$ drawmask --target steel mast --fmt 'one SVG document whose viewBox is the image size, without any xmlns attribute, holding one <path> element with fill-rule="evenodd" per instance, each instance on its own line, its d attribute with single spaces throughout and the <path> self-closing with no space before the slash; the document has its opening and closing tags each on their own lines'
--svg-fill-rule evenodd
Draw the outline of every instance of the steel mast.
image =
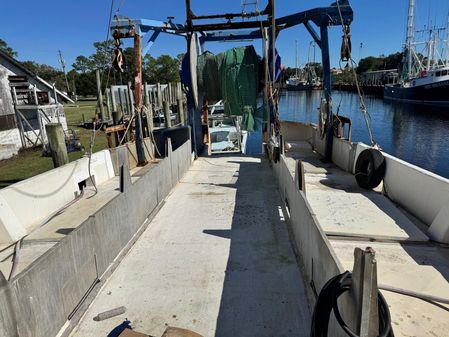
<svg viewBox="0 0 449 337">
<path fill-rule="evenodd" d="M 409 80 L 412 76 L 413 51 L 414 45 L 413 46 L 414 39 L 414 24 L 415 4 L 415 0 L 409 0 L 409 6 L 407 24 L 407 37 L 406 42 L 407 54 L 408 76 Z"/>
<path fill-rule="evenodd" d="M 295 61 L 295 75 L 298 79 L 299 76 L 298 71 L 298 42 L 299 41 L 295 40 L 295 48 L 296 52 Z"/>
<path fill-rule="evenodd" d="M 448 15 L 447 21 L 446 34 L 446 49 L 447 47 L 446 54 L 446 60 L 445 65 L 446 67 L 449 66 L 449 12 Z"/>
</svg>

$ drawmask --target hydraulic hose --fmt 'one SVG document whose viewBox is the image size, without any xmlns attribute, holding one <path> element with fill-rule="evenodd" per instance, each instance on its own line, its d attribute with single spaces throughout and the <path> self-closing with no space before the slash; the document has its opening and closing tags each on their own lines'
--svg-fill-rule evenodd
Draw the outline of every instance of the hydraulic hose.
<svg viewBox="0 0 449 337">
<path fill-rule="evenodd" d="M 336 276 L 332 278 L 325 284 L 318 297 L 315 307 L 312 319 L 311 337 L 327 337 L 328 333 L 329 321 L 332 310 L 333 311 L 336 319 L 341 328 L 345 331 L 348 336 L 353 337 L 360 337 L 350 329 L 341 316 L 338 306 L 338 299 L 340 296 L 351 288 L 352 279 L 352 275 L 348 270 L 344 273 Z M 394 337 L 391 325 L 391 318 L 388 306 L 385 299 L 382 294 L 378 292 L 379 327 L 379 337 Z"/>
</svg>

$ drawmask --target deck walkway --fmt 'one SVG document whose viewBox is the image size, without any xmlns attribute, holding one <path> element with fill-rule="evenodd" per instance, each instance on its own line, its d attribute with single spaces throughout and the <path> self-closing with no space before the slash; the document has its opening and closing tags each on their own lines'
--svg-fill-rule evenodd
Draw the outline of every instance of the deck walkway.
<svg viewBox="0 0 449 337">
<path fill-rule="evenodd" d="M 396 205 L 382 193 L 381 186 L 370 192 L 358 187 L 354 175 L 343 171 L 334 164 L 323 163 L 307 142 L 301 142 L 288 153 L 287 164 L 293 177 L 295 173 L 295 160 L 299 159 L 303 162 L 306 198 L 324 232 L 327 236 L 336 255 L 345 270 L 351 270 L 354 262 L 354 248 L 372 247 L 376 252 L 378 283 L 436 296 L 447 296 L 449 292 L 449 248 L 445 245 L 441 245 L 430 241 L 418 220 Z M 438 304 L 386 291 L 382 291 L 390 307 L 393 329 L 396 336 L 412 337 L 416 336 L 423 337 L 449 336 L 449 305 Z"/>
<path fill-rule="evenodd" d="M 167 199 L 165 204 L 107 282 L 71 336 L 107 336 L 109 332 L 127 318 L 135 330 L 153 336 L 161 336 L 167 325 L 190 329 L 206 336 L 259 336 L 309 336 L 310 312 L 304 286 L 289 239 L 287 227 L 281 208 L 281 202 L 271 170 L 265 159 L 239 156 L 199 158 Z M 127 306 L 125 314 L 100 322 L 93 321 L 93 317 L 102 312 L 120 306 Z"/>
</svg>

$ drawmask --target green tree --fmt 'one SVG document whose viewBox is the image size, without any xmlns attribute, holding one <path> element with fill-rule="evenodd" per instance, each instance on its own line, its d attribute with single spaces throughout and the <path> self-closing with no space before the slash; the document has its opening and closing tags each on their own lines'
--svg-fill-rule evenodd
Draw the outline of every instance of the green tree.
<svg viewBox="0 0 449 337">
<path fill-rule="evenodd" d="M 388 55 L 389 56 L 381 55 L 378 57 L 371 56 L 364 58 L 360 60 L 357 69 L 357 73 L 361 73 L 369 71 L 374 71 L 390 69 L 401 69 L 404 56 L 404 52 L 399 52 Z"/>
<path fill-rule="evenodd" d="M 95 53 L 90 56 L 89 58 L 92 63 L 96 69 L 104 70 L 108 70 L 111 66 L 112 60 L 112 55 L 113 47 L 112 40 L 109 40 L 101 42 L 95 42 L 93 45 L 96 49 Z"/>
<path fill-rule="evenodd" d="M 176 82 L 180 80 L 179 73 L 179 59 L 173 58 L 168 55 L 160 55 L 155 61 L 154 72 L 151 77 L 153 83 L 165 83 Z"/>
<path fill-rule="evenodd" d="M 63 72 L 51 66 L 44 64 L 40 64 L 36 62 L 32 61 L 25 61 L 21 63 L 25 66 L 24 67 L 36 75 L 40 77 L 51 84 L 55 83 L 56 87 L 60 89 L 66 88 L 65 78 Z"/>
<path fill-rule="evenodd" d="M 4 40 L 0 39 L 0 50 L 1 50 L 7 54 L 12 57 L 17 57 L 18 55 L 18 53 L 11 48 Z"/>
<path fill-rule="evenodd" d="M 73 69 L 74 69 L 78 72 L 85 73 L 90 71 L 94 71 L 94 64 L 92 60 L 84 56 L 80 55 L 81 56 L 77 56 L 75 60 L 75 63 L 72 64 Z"/>
<path fill-rule="evenodd" d="M 354 76 L 352 68 L 348 67 L 349 68 L 344 68 L 341 73 L 334 75 L 333 82 L 335 84 L 354 84 Z"/>
</svg>

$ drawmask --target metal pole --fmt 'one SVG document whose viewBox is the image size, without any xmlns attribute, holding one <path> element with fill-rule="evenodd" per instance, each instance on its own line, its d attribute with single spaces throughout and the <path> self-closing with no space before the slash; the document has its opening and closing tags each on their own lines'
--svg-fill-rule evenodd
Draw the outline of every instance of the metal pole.
<svg viewBox="0 0 449 337">
<path fill-rule="evenodd" d="M 136 120 L 135 124 L 136 128 L 136 149 L 138 160 L 138 165 L 141 166 L 145 165 L 147 162 L 145 155 L 143 142 L 142 123 L 141 117 L 142 107 L 142 67 L 141 44 L 141 38 L 137 33 L 134 36 L 133 63 L 135 67 L 134 72 L 134 88 L 136 116 Z"/>
<path fill-rule="evenodd" d="M 102 93 L 101 85 L 100 72 L 98 68 L 96 71 L 97 93 L 97 102 L 99 106 L 100 110 L 100 119 L 103 120 L 104 114 L 103 98 Z"/>
<path fill-rule="evenodd" d="M 59 50 L 59 55 L 60 61 L 63 71 L 65 78 L 66 85 L 67 89 L 67 94 L 70 95 L 69 93 L 70 91 L 68 80 L 65 68 L 65 62 L 63 58 L 61 50 Z"/>
<path fill-rule="evenodd" d="M 270 0 L 271 4 L 271 37 L 272 57 L 272 73 L 273 91 L 274 89 L 275 80 L 276 72 L 276 29 L 275 8 L 275 0 Z"/>
<path fill-rule="evenodd" d="M 415 0 L 409 0 L 409 6 L 407 24 L 407 40 L 406 42 L 407 50 L 408 78 L 410 79 L 412 76 L 413 51 L 414 33 L 414 20 L 415 4 Z"/>
<path fill-rule="evenodd" d="M 264 113 L 266 113 L 267 128 L 266 135 L 267 139 L 266 140 L 267 144 L 269 140 L 271 135 L 271 123 L 270 119 L 269 96 L 269 76 L 268 53 L 268 29 L 264 27 L 263 41 L 264 63 L 265 78 L 264 99 L 264 103 L 265 109 Z"/>
<path fill-rule="evenodd" d="M 334 135 L 333 122 L 332 104 L 331 89 L 331 84 L 330 61 L 328 39 L 328 20 L 329 20 L 327 16 L 323 16 L 321 20 L 320 30 L 321 38 L 322 61 L 323 67 L 323 85 L 326 102 L 326 123 L 327 129 L 326 136 L 325 157 L 325 161 L 330 162 L 332 161 L 333 133 Z"/>
</svg>

